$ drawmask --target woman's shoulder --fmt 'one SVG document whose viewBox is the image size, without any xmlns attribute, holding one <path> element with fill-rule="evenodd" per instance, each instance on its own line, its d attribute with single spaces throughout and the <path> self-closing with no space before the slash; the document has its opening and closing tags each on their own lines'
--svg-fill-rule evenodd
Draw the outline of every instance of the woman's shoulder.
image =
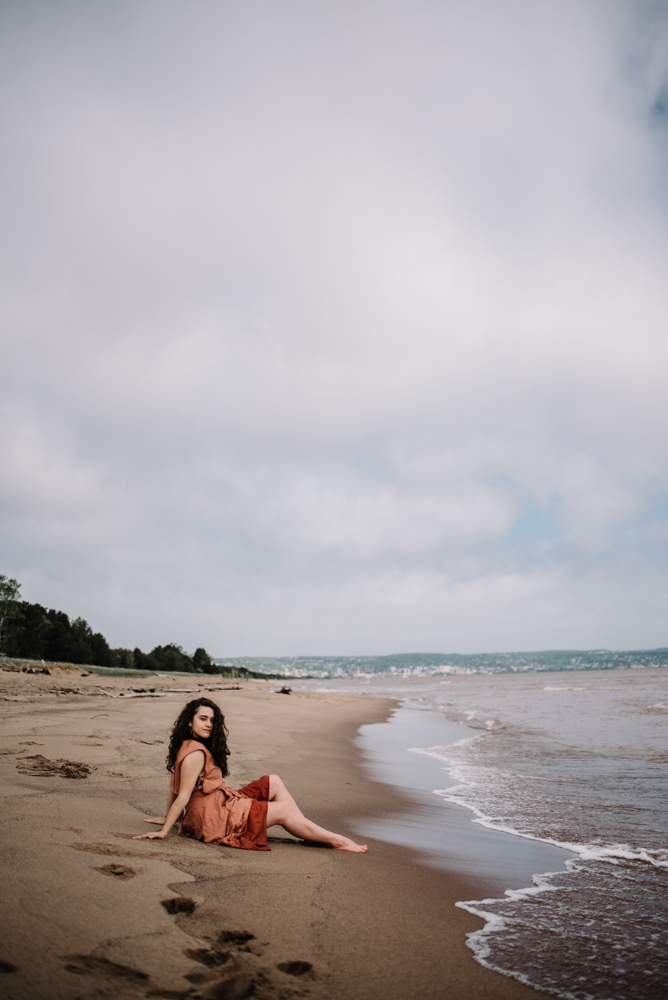
<svg viewBox="0 0 668 1000">
<path fill-rule="evenodd" d="M 183 760 L 184 757 L 195 751 L 202 751 L 206 758 L 211 755 L 207 748 L 198 741 L 193 739 L 185 739 L 182 743 L 177 754 L 176 761 L 177 763 Z"/>
</svg>

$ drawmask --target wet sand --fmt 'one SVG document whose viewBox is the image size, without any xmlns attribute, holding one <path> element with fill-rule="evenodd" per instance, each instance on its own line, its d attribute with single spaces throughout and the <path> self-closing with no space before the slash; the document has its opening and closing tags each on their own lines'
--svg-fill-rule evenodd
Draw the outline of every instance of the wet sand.
<svg viewBox="0 0 668 1000">
<path fill-rule="evenodd" d="M 270 829 L 271 852 L 247 852 L 198 843 L 171 834 L 164 842 L 131 840 L 146 829 L 143 817 L 163 814 L 168 781 L 164 763 L 169 727 L 185 702 L 201 691 L 219 702 L 226 716 L 232 750 L 230 784 L 237 787 L 265 773 L 280 773 L 308 817 L 333 830 L 353 836 L 352 823 L 416 808 L 398 789 L 367 779 L 351 740 L 361 724 L 385 720 L 394 702 L 308 693 L 276 694 L 279 683 L 196 678 L 138 679 L 84 676 L 77 669 L 53 671 L 51 677 L 0 671 L 0 780 L 3 800 L 2 937 L 0 944 L 0 995 L 11 1000 L 133 1000 L 148 997 L 237 1000 L 252 996 L 264 1000 L 528 1000 L 543 995 L 475 964 L 464 935 L 482 922 L 454 906 L 455 901 L 501 894 L 499 884 L 422 865 L 418 851 L 370 840 L 368 854 L 352 854 L 303 845 L 278 828 Z"/>
</svg>

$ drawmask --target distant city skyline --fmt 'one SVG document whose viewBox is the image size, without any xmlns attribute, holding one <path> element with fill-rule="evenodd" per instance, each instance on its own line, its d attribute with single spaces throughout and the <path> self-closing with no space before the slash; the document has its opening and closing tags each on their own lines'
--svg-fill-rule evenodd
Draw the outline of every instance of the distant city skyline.
<svg viewBox="0 0 668 1000">
<path fill-rule="evenodd" d="M 312 656 L 272 658 L 260 657 L 213 658 L 214 664 L 244 667 L 252 671 L 303 677 L 355 677 L 370 678 L 376 676 L 437 676 L 483 674 L 605 670 L 664 669 L 668 666 L 668 648 L 651 650 L 619 651 L 595 650 L 550 650 L 531 652 L 504 652 L 463 654 L 453 653 L 410 653 L 381 656 L 320 657 Z"/>
</svg>

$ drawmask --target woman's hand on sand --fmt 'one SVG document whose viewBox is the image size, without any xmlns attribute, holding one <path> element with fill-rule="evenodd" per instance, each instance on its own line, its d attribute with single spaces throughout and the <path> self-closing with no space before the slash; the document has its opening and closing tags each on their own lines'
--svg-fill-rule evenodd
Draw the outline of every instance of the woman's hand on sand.
<svg viewBox="0 0 668 1000">
<path fill-rule="evenodd" d="M 157 831 L 135 836 L 131 839 L 165 839 L 166 834 L 161 831 Z"/>
<path fill-rule="evenodd" d="M 165 817 L 158 817 L 156 818 L 145 819 L 144 822 L 147 823 L 162 826 L 165 822 Z"/>
</svg>

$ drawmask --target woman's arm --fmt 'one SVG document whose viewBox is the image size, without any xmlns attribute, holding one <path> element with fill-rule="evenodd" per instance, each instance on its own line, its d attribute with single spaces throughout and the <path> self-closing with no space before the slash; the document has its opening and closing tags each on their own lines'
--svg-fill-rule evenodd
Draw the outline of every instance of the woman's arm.
<svg viewBox="0 0 668 1000">
<path fill-rule="evenodd" d="M 186 756 L 183 761 L 181 767 L 179 791 L 177 795 L 170 792 L 170 799 L 168 805 L 167 815 L 161 830 L 134 837 L 133 839 L 163 839 L 176 821 L 188 802 L 205 762 L 205 755 L 203 750 L 196 750 Z"/>
<path fill-rule="evenodd" d="M 161 817 L 157 817 L 152 819 L 145 819 L 144 822 L 147 823 L 157 825 L 162 827 L 165 822 L 166 816 Z M 167 814 L 176 797 L 176 793 L 174 793 L 170 788 L 166 810 Z"/>
</svg>

